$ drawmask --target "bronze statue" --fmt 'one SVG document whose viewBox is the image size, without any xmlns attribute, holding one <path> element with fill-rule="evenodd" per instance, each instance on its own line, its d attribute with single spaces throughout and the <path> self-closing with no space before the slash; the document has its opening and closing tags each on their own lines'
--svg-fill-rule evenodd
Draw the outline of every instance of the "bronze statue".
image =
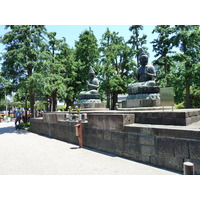
<svg viewBox="0 0 200 200">
<path fill-rule="evenodd" d="M 88 91 L 83 91 L 79 94 L 81 95 L 98 94 L 99 85 L 99 81 L 96 77 L 95 79 L 95 74 L 92 68 L 93 67 L 90 67 L 89 74 L 90 78 L 88 82 L 87 80 L 87 85 Z"/>
<path fill-rule="evenodd" d="M 136 77 L 139 82 L 135 83 L 132 83 L 128 85 L 128 88 L 134 87 L 151 86 L 155 86 L 156 84 L 154 80 L 153 80 L 156 76 L 155 69 L 153 65 L 149 64 L 148 63 L 148 55 L 143 52 L 140 56 L 140 66 L 137 72 Z"/>
<path fill-rule="evenodd" d="M 159 93 L 160 89 L 158 85 L 157 87 L 155 80 L 154 79 L 156 76 L 156 74 L 154 66 L 150 64 L 148 64 L 148 55 L 143 52 L 142 53 L 140 56 L 140 65 L 141 65 L 137 71 L 136 78 L 138 82 L 134 82 L 128 85 L 127 92 L 128 93 L 127 100 L 133 100 L 137 99 L 142 100 L 147 100 L 149 99 L 154 100 L 158 100 L 160 97 Z M 136 106 L 144 106 L 142 101 Z M 133 107 L 135 106 L 134 104 Z"/>
<path fill-rule="evenodd" d="M 89 90 L 85 91 L 82 91 L 78 96 L 77 104 L 78 103 L 93 103 L 91 102 L 101 103 L 100 96 L 99 92 L 98 94 L 99 85 L 99 81 L 96 77 L 95 79 L 95 74 L 91 66 L 89 72 L 89 76 L 90 78 L 88 82 L 87 80 L 87 89 Z"/>
</svg>

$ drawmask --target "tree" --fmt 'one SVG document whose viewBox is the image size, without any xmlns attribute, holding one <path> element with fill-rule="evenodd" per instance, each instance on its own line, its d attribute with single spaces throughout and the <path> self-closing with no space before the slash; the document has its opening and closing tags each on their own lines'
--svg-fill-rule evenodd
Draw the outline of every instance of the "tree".
<svg viewBox="0 0 200 200">
<path fill-rule="evenodd" d="M 72 106 L 75 99 L 81 90 L 82 88 L 81 80 L 78 73 L 79 69 L 83 66 L 80 65 L 82 65 L 80 61 L 76 61 L 75 56 L 76 56 L 75 52 L 76 53 L 74 49 L 70 49 L 64 37 L 63 39 L 60 46 L 60 51 L 57 55 L 57 59 L 58 59 L 61 65 L 62 70 L 62 74 L 64 82 L 65 88 L 59 93 L 60 97 L 60 99 L 64 100 L 66 104 L 66 108 L 67 110 L 69 106 Z"/>
<path fill-rule="evenodd" d="M 98 61 L 99 57 L 99 52 L 97 40 L 91 28 L 89 30 L 85 30 L 79 37 L 79 41 L 75 41 L 76 61 L 80 61 L 82 64 L 79 69 L 78 73 L 80 78 L 80 80 L 84 80 L 83 86 L 84 85 L 86 85 L 86 79 L 87 81 L 89 77 L 88 74 L 90 66 L 93 67 L 94 71 L 96 71 L 95 67 Z"/>
<path fill-rule="evenodd" d="M 146 44 L 147 40 L 146 42 L 147 35 L 143 34 L 142 38 L 141 36 L 140 38 L 140 31 L 143 30 L 143 26 L 141 25 L 131 25 L 129 29 L 132 33 L 133 34 L 130 38 L 128 42 L 128 43 L 132 44 L 132 47 L 134 51 L 134 55 L 136 56 L 137 64 L 138 69 L 139 67 L 139 58 L 141 51 L 141 49 L 146 50 L 148 49 L 145 46 L 144 48 L 144 44 Z"/>
<path fill-rule="evenodd" d="M 57 96 L 59 92 L 59 90 L 62 90 L 64 86 L 64 82 L 62 74 L 62 67 L 60 63 L 59 59 L 57 59 L 57 54 L 59 54 L 61 42 L 63 41 L 56 39 L 56 32 L 51 32 L 49 33 L 48 34 L 48 40 L 49 38 L 47 49 L 45 54 L 44 57 L 44 59 L 46 54 L 46 70 L 42 73 L 44 73 L 45 81 L 44 90 L 45 88 L 45 94 L 49 97 L 50 103 L 50 110 L 52 111 L 56 111 L 57 109 Z"/>
<path fill-rule="evenodd" d="M 103 34 L 101 42 L 101 47 L 100 49 L 102 54 L 101 61 L 102 65 L 101 70 L 102 83 L 100 88 L 106 91 L 107 97 L 107 107 L 111 108 L 110 107 L 110 99 L 112 95 L 112 104 L 111 109 L 114 109 L 116 102 L 117 104 L 118 98 L 118 94 L 122 93 L 126 93 L 127 86 L 131 81 L 131 75 L 129 71 L 133 70 L 135 64 L 133 60 L 132 61 L 133 54 L 133 50 L 128 46 L 123 37 L 118 36 L 118 33 L 114 32 L 112 34 L 108 28 L 107 31 Z"/>
<path fill-rule="evenodd" d="M 34 72 L 40 70 L 41 66 L 40 63 L 41 49 L 44 44 L 43 38 L 44 39 L 46 32 L 46 28 L 42 25 L 9 25 L 4 28 L 9 29 L 9 31 L 3 37 L 1 41 L 5 46 L 6 51 L 3 55 L 2 71 L 2 75 L 8 80 L 12 81 L 13 87 L 16 90 L 24 83 L 28 84 L 26 86 L 28 94 L 29 94 L 31 111 L 32 115 L 34 115 L 35 93 L 34 83 L 31 82 L 35 80 L 33 76 Z"/>
<path fill-rule="evenodd" d="M 200 50 L 199 48 L 200 44 L 200 34 L 199 25 L 176 25 L 174 28 L 176 35 L 172 37 L 173 43 L 173 45 L 179 48 L 181 53 L 176 54 L 175 59 L 180 62 L 184 63 L 184 69 L 182 72 L 183 77 L 185 81 L 185 87 L 186 95 L 185 102 L 186 108 L 190 108 L 190 100 L 191 102 L 190 95 L 191 84 L 196 84 L 196 79 L 195 77 L 198 72 L 200 64 L 199 60 Z"/>
<path fill-rule="evenodd" d="M 1 76 L 1 72 L 0 75 L 0 100 L 4 99 L 4 98 L 6 94 L 10 94 L 11 92 L 11 90 L 12 86 L 10 82 L 3 77 Z"/>
<path fill-rule="evenodd" d="M 172 52 L 173 44 L 171 38 L 172 34 L 174 33 L 174 29 L 169 25 L 159 25 L 155 27 L 152 33 L 158 33 L 158 38 L 154 39 L 151 43 L 153 44 L 153 51 L 155 51 L 156 52 L 155 57 L 159 57 L 154 61 L 154 65 L 158 65 L 161 72 L 159 75 L 158 80 L 161 79 L 163 83 L 163 79 L 166 79 L 166 83 L 165 86 L 170 86 L 170 78 L 168 75 L 170 72 L 170 68 L 172 67 L 174 59 L 173 59 L 172 55 L 173 51 Z M 164 68 L 164 72 L 163 70 Z"/>
</svg>

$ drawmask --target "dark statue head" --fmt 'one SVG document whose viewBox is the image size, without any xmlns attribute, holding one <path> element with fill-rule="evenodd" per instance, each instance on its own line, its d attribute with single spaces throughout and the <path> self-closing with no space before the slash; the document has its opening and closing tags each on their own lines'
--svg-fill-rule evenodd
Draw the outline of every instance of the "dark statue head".
<svg viewBox="0 0 200 200">
<path fill-rule="evenodd" d="M 94 78 L 95 74 L 95 73 L 92 67 L 90 67 L 89 72 L 89 74 L 90 78 Z"/>
<path fill-rule="evenodd" d="M 144 52 L 143 51 L 140 55 L 140 59 L 139 57 L 140 61 L 140 63 L 143 67 L 144 66 L 148 64 L 148 55 Z"/>
</svg>

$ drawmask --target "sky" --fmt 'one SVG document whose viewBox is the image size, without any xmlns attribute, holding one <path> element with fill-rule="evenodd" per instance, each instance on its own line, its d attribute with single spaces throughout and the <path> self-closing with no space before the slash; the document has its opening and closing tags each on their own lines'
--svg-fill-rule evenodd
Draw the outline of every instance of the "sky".
<svg viewBox="0 0 200 200">
<path fill-rule="evenodd" d="M 109 28 L 111 32 L 112 31 L 119 32 L 119 36 L 125 37 L 124 38 L 126 42 L 130 37 L 132 34 L 130 30 L 129 32 L 129 27 L 132 25 L 46 25 L 47 31 L 50 32 L 55 32 L 57 33 L 56 38 L 61 40 L 63 36 L 64 38 L 65 36 L 67 44 L 72 48 L 75 44 L 76 43 L 74 42 L 79 40 L 79 35 L 84 32 L 84 31 L 89 29 L 90 26 L 92 30 L 98 41 L 99 44 L 101 42 L 100 41 L 107 28 Z M 155 58 L 154 59 L 155 52 L 152 52 L 152 44 L 149 43 L 155 38 L 155 34 L 152 34 L 152 30 L 154 29 L 155 25 L 144 25 L 144 29 L 141 32 L 142 35 L 145 34 L 147 35 L 147 42 L 148 52 L 150 55 L 149 60 L 150 64 Z M 4 29 L 5 25 L 0 25 L 0 35 L 2 35 L 9 31 Z M 4 47 L 1 43 L 0 46 L 0 52 L 2 52 Z"/>
</svg>

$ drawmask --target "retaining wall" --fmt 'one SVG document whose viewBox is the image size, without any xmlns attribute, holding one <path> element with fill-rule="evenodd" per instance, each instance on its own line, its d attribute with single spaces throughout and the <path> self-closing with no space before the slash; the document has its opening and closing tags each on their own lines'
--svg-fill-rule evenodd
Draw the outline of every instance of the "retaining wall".
<svg viewBox="0 0 200 200">
<path fill-rule="evenodd" d="M 177 171 L 183 173 L 183 161 L 190 161 L 194 163 L 195 167 L 195 174 L 200 174 L 200 129 L 193 129 L 174 127 L 167 128 L 169 127 L 162 125 L 133 124 L 135 120 L 135 114 L 101 113 L 88 113 L 88 123 L 83 123 L 83 146 L 92 148 L 107 152 L 133 160 L 138 161 L 160 167 Z M 43 118 L 39 119 L 40 118 L 31 119 L 31 131 L 38 134 L 54 138 L 71 143 L 78 144 L 78 139 L 75 135 L 75 127 L 76 122 L 72 122 L 64 121 L 64 114 L 48 113 Z"/>
</svg>

